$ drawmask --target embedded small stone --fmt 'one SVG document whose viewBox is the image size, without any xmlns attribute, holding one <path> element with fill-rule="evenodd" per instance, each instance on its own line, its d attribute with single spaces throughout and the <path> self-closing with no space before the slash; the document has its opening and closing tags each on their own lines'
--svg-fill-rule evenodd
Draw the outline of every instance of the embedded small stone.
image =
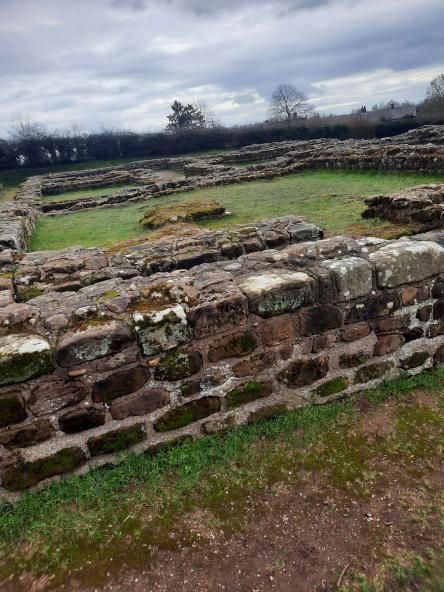
<svg viewBox="0 0 444 592">
<path fill-rule="evenodd" d="M 184 427 L 189 424 L 204 418 L 220 410 L 220 398 L 208 396 L 188 402 L 182 406 L 171 410 L 155 422 L 154 427 L 156 431 L 161 432 L 178 429 Z"/>
<path fill-rule="evenodd" d="M 240 282 L 239 286 L 248 299 L 250 311 L 254 312 L 263 317 L 270 317 L 294 311 L 313 302 L 313 296 L 315 289 L 316 283 L 314 279 L 304 272 L 297 272 L 278 271 L 274 272 L 253 275 L 244 279 Z"/>
<path fill-rule="evenodd" d="M 72 369 L 67 372 L 67 376 L 71 378 L 74 378 L 82 376 L 86 374 L 87 372 L 87 370 L 83 368 L 78 368 L 80 369 Z"/>
<path fill-rule="evenodd" d="M 426 305 L 419 309 L 418 310 L 416 315 L 417 319 L 423 322 L 427 322 L 430 318 L 431 313 L 432 311 L 432 307 L 428 305 Z"/>
<path fill-rule="evenodd" d="M 66 328 L 68 325 L 68 320 L 65 314 L 56 314 L 51 316 L 46 319 L 44 323 L 46 328 L 50 330 L 57 330 Z"/>
<path fill-rule="evenodd" d="M 415 352 L 410 356 L 401 360 L 399 364 L 401 368 L 405 369 L 409 369 L 416 368 L 423 365 L 430 357 L 429 352 Z"/>
<path fill-rule="evenodd" d="M 113 354 L 119 352 L 130 344 L 134 340 L 130 330 L 126 325 L 115 321 L 94 327 L 63 337 L 58 344 L 56 354 L 57 363 L 63 367 L 68 367 L 77 365 Z"/>
<path fill-rule="evenodd" d="M 234 357 L 243 357 L 253 352 L 258 345 L 258 337 L 251 331 L 247 330 L 229 335 L 212 342 L 208 352 L 208 360 L 211 362 L 216 362 L 222 359 Z"/>
<path fill-rule="evenodd" d="M 398 350 L 405 343 L 405 339 L 402 335 L 395 334 L 391 335 L 380 335 L 374 348 L 373 354 L 376 356 L 381 356 Z"/>
<path fill-rule="evenodd" d="M 99 436 L 96 436 L 88 439 L 87 445 L 92 456 L 95 456 L 114 453 L 129 448 L 142 441 L 146 438 L 145 428 L 144 424 L 137 424 L 132 426 L 119 429 L 108 432 Z"/>
<path fill-rule="evenodd" d="M 160 363 L 155 369 L 155 377 L 157 380 L 174 381 L 181 380 L 197 373 L 202 367 L 202 359 L 200 354 L 194 351 L 188 352 L 180 350 L 176 350 L 171 352 L 161 359 Z"/>
<path fill-rule="evenodd" d="M 106 377 L 95 382 L 93 386 L 93 401 L 98 402 L 109 402 L 117 398 L 134 392 L 143 387 L 150 377 L 150 372 L 148 368 L 143 366 L 128 368 L 111 373 Z"/>
<path fill-rule="evenodd" d="M 71 434 L 83 431 L 105 424 L 105 412 L 104 408 L 94 407 L 87 407 L 89 408 L 71 410 L 59 417 L 59 424 L 61 431 Z"/>
<path fill-rule="evenodd" d="M 111 415 L 114 420 L 122 420 L 128 417 L 145 415 L 165 406 L 169 403 L 170 399 L 169 393 L 163 389 L 158 389 L 154 388 L 128 397 L 114 402 L 111 407 Z"/>
<path fill-rule="evenodd" d="M 227 407 L 229 409 L 254 401 L 254 400 L 268 396 L 272 393 L 272 384 L 269 382 L 261 382 L 251 381 L 237 387 L 228 393 L 225 398 Z"/>
<path fill-rule="evenodd" d="M 46 458 L 24 463 L 16 467 L 11 467 L 4 472 L 2 478 L 2 486 L 9 491 L 20 491 L 33 486 L 44 479 L 57 475 L 73 471 L 86 461 L 85 453 L 78 447 L 64 449 Z"/>
<path fill-rule="evenodd" d="M 313 392 L 320 397 L 327 397 L 338 393 L 343 391 L 347 389 L 349 385 L 348 379 L 345 377 L 338 377 L 328 381 L 324 383 L 320 386 Z"/>
<path fill-rule="evenodd" d="M 324 377 L 328 371 L 328 357 L 320 357 L 306 360 L 299 360 L 292 362 L 283 370 L 276 377 L 290 388 L 294 388 L 311 384 Z"/>
<path fill-rule="evenodd" d="M 388 374 L 394 367 L 394 363 L 390 361 L 386 362 L 374 363 L 363 367 L 359 369 L 356 373 L 354 383 L 356 384 L 363 383 L 378 379 Z"/>
<path fill-rule="evenodd" d="M 185 310 L 179 303 L 175 306 L 158 311 L 149 313 L 137 312 L 133 314 L 138 339 L 143 355 L 147 356 L 151 356 L 176 347 L 186 342 L 188 338 L 188 325 Z"/>
<path fill-rule="evenodd" d="M 0 428 L 6 427 L 13 424 L 19 423 L 25 419 L 26 419 L 27 415 L 24 403 L 19 392 L 10 392 L 6 393 L 0 394 Z"/>
<path fill-rule="evenodd" d="M 4 385 L 23 382 L 31 378 L 45 374 L 51 371 L 53 367 L 52 351 L 48 342 L 39 335 L 32 335 L 12 334 L 0 338 L 0 385 Z"/>
</svg>

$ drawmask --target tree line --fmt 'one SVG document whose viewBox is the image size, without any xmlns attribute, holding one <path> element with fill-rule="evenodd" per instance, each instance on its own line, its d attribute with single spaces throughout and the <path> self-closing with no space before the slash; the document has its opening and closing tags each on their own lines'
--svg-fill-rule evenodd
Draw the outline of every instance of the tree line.
<svg viewBox="0 0 444 592">
<path fill-rule="evenodd" d="M 49 132 L 45 127 L 25 119 L 18 122 L 12 128 L 8 139 L 0 139 L 0 170 L 21 166 L 35 167 L 95 160 L 107 160 L 123 158 L 162 157 L 218 149 L 234 149 L 249 144 L 288 140 L 304 140 L 320 138 L 346 139 L 351 138 L 377 138 L 399 134 L 426 123 L 444 123 L 444 73 L 431 82 L 424 101 L 420 106 L 417 118 L 375 122 L 367 121 L 355 114 L 347 116 L 321 116 L 314 112 L 305 95 L 291 84 L 280 84 L 273 93 L 270 104 L 270 118 L 263 123 L 232 127 L 225 127 L 220 124 L 203 101 L 186 104 L 176 101 L 172 104 L 165 131 L 153 133 L 140 133 L 112 129 L 88 134 L 81 133 L 75 126 L 64 132 Z"/>
</svg>

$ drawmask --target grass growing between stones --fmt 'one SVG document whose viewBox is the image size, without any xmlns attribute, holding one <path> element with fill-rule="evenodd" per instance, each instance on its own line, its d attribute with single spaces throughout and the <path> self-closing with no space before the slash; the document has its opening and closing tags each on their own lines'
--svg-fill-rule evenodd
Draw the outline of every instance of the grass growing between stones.
<svg viewBox="0 0 444 592">
<path fill-rule="evenodd" d="M 251 495 L 257 496 L 275 482 L 287 482 L 297 487 L 300 472 L 323 475 L 330 487 L 359 498 L 370 498 L 385 477 L 372 466 L 376 457 L 381 457 L 397 466 L 402 466 L 405 474 L 419 479 L 430 462 L 441 457 L 444 447 L 444 369 L 436 369 L 413 377 L 398 378 L 357 396 L 322 406 L 310 406 L 219 435 L 171 446 L 154 454 L 124 456 L 119 466 L 93 470 L 84 476 L 73 476 L 38 493 L 28 493 L 13 506 L 0 505 L 0 582 L 27 571 L 54 576 L 54 586 L 63 579 L 67 569 L 93 586 L 112 568 L 146 566 L 153 548 L 175 549 L 193 542 L 193 535 L 183 527 L 184 516 L 197 509 L 209 510 L 226 533 L 238 530 L 244 523 L 246 506 Z M 389 435 L 377 435 L 371 438 L 359 429 L 361 404 L 375 410 L 389 400 L 396 401 L 393 423 L 394 431 Z M 426 407 L 408 401 L 409 394 L 416 389 L 425 390 L 437 405 Z"/>
<path fill-rule="evenodd" d="M 121 185 L 115 185 L 107 187 L 103 187 L 73 191 L 57 194 L 43 196 L 43 201 L 47 202 L 62 201 L 69 201 L 78 199 L 97 198 L 102 196 L 115 194 L 122 190 L 134 188 L 138 186 L 134 184 L 123 184 Z"/>
<path fill-rule="evenodd" d="M 108 246 L 117 242 L 144 236 L 148 231 L 138 223 L 142 215 L 150 206 L 168 206 L 193 200 L 215 200 L 233 214 L 219 220 L 203 221 L 199 224 L 209 228 L 223 228 L 242 223 L 248 223 L 272 217 L 293 214 L 306 216 L 309 221 L 326 229 L 329 234 L 369 235 L 384 234 L 388 237 L 406 230 L 387 222 L 361 219 L 361 214 L 364 208 L 363 197 L 378 193 L 386 193 L 429 182 L 444 182 L 444 176 L 397 173 L 307 171 L 300 174 L 283 177 L 273 180 L 221 186 L 158 198 L 139 204 L 112 209 L 92 210 L 56 217 L 40 217 L 34 237 L 31 250 L 58 249 L 74 245 L 93 246 Z"/>
</svg>

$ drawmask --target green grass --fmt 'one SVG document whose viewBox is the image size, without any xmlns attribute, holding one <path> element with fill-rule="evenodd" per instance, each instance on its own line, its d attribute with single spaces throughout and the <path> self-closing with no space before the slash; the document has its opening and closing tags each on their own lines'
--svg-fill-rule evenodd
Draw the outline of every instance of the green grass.
<svg viewBox="0 0 444 592">
<path fill-rule="evenodd" d="M 47 202 L 60 201 L 69 201 L 78 199 L 95 198 L 105 195 L 110 195 L 125 189 L 131 189 L 138 186 L 135 184 L 124 184 L 120 185 L 115 185 L 107 187 L 102 187 L 72 191 L 57 194 L 45 195 L 42 199 Z"/>
<path fill-rule="evenodd" d="M 299 470 L 321 471 L 332 484 L 355 495 L 365 479 L 374 479 L 368 447 L 378 454 L 416 472 L 424 458 L 439 458 L 440 437 L 429 438 L 427 425 L 435 429 L 443 424 L 442 407 L 433 412 L 402 404 L 405 395 L 415 389 L 424 389 L 440 398 L 444 382 L 444 369 L 437 369 L 412 377 L 404 377 L 389 381 L 363 395 L 371 406 L 376 406 L 393 397 L 399 400 L 396 435 L 378 440 L 380 448 L 372 441 L 349 436 L 360 417 L 353 399 L 349 398 L 322 406 L 311 406 L 289 412 L 272 419 L 237 428 L 227 433 L 169 447 L 154 454 L 125 454 L 118 466 L 92 470 L 84 476 L 72 476 L 39 492 L 28 493 L 13 506 L 0 505 L 0 579 L 29 570 L 39 573 L 58 573 L 63 576 L 63 570 L 76 569 L 91 560 L 97 573 L 103 560 L 113 558 L 115 566 L 121 560 L 126 563 L 137 560 L 137 551 L 148 545 L 172 546 L 170 534 L 180 526 L 181 519 L 188 512 L 198 508 L 211 510 L 224 528 L 238 529 L 242 521 L 243 509 L 250 495 L 255 495 L 274 482 L 296 479 Z M 320 457 L 315 467 L 311 450 L 330 450 L 331 458 Z M 407 447 L 408 442 L 419 438 L 425 448 Z M 347 482 L 338 482 L 337 475 L 341 470 L 345 472 Z"/>
<path fill-rule="evenodd" d="M 149 202 L 114 209 L 87 211 L 54 218 L 40 218 L 32 243 L 32 250 L 57 249 L 73 245 L 94 246 L 108 246 L 119 241 L 140 237 L 149 232 L 141 227 L 139 220 L 150 206 L 172 204 L 183 201 L 208 199 L 215 200 L 225 206 L 233 215 L 217 220 L 205 221 L 201 224 L 210 228 L 219 228 L 289 214 L 305 215 L 309 221 L 328 230 L 329 234 L 371 234 L 394 228 L 390 223 L 360 219 L 364 206 L 362 197 L 377 193 L 385 193 L 433 181 L 444 181 L 444 176 L 401 173 L 373 173 L 308 171 L 297 175 L 283 177 L 270 181 L 263 181 L 214 187 L 188 193 L 157 198 Z"/>
</svg>

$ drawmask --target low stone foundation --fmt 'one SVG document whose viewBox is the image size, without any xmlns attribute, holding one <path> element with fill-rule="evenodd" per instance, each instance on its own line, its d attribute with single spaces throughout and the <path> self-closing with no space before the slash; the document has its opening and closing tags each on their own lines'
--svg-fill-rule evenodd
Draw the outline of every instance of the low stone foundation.
<svg viewBox="0 0 444 592">
<path fill-rule="evenodd" d="M 114 278 L 66 292 L 50 290 L 23 303 L 10 303 L 1 309 L 0 358 L 0 455 L 1 495 L 12 499 L 25 489 L 40 486 L 58 476 L 117 461 L 121 451 L 152 452 L 168 442 L 210 434 L 308 404 L 322 404 L 372 386 L 388 377 L 415 373 L 444 361 L 444 248 L 432 240 L 393 240 L 335 238 L 245 253 L 239 257 L 146 277 Z M 102 253 L 90 257 L 92 267 L 103 268 Z M 11 279 L 2 274 L 4 292 L 15 288 Z M 58 271 L 52 259 L 50 272 L 53 282 Z"/>
</svg>

